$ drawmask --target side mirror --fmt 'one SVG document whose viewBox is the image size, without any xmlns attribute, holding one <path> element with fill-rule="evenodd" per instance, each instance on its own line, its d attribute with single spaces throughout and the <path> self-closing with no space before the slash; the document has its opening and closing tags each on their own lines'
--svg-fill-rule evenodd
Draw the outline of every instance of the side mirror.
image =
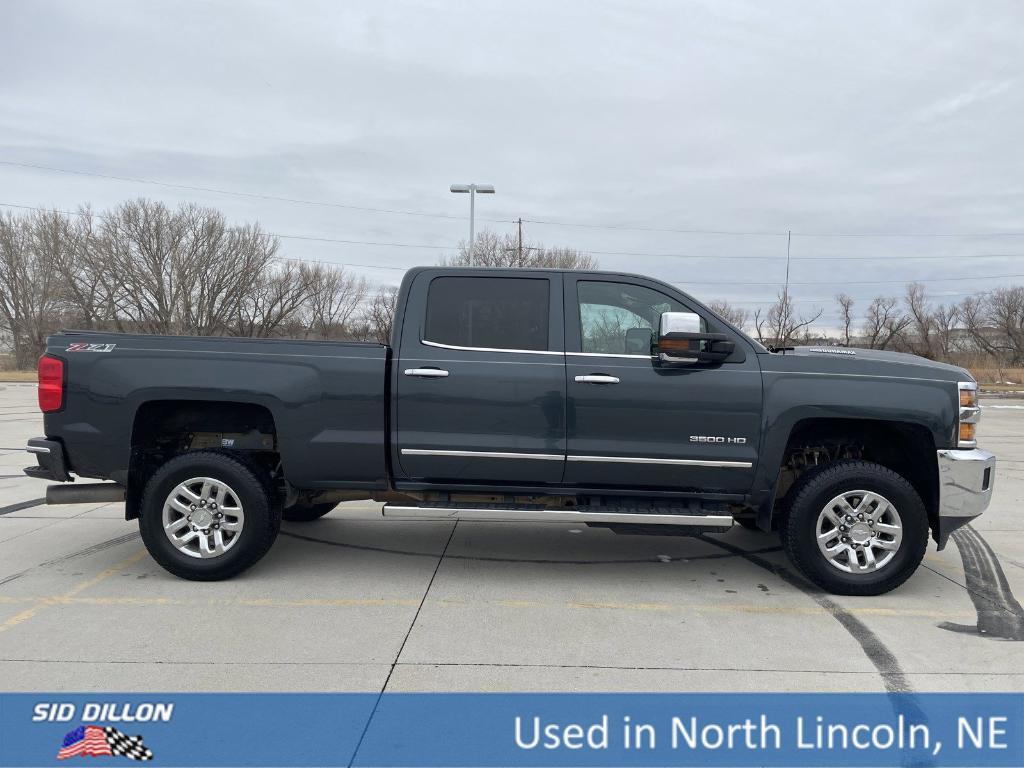
<svg viewBox="0 0 1024 768">
<path fill-rule="evenodd" d="M 700 315 L 689 312 L 666 312 L 661 315 L 657 347 L 658 356 L 661 363 L 665 364 L 686 365 L 724 361 L 735 350 L 735 344 L 726 334 L 702 332 Z"/>
<path fill-rule="evenodd" d="M 629 355 L 651 355 L 654 339 L 654 333 L 651 328 L 628 328 L 625 335 L 625 353 Z"/>
</svg>

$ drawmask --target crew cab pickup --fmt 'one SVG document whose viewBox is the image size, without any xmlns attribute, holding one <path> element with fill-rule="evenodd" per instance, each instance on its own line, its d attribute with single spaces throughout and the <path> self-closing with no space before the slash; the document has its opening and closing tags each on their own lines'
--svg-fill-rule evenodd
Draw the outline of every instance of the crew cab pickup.
<svg viewBox="0 0 1024 768">
<path fill-rule="evenodd" d="M 195 580 L 225 579 L 254 564 L 269 549 L 283 520 L 312 521 L 345 500 L 381 500 L 384 518 L 583 523 L 629 534 L 662 533 L 707 535 L 738 525 L 779 533 L 789 558 L 808 579 L 837 594 L 879 594 L 904 583 L 922 561 L 930 534 L 941 549 L 952 531 L 983 512 L 992 495 L 995 459 L 976 445 L 977 385 L 966 370 L 909 355 L 840 347 L 765 348 L 700 302 L 671 285 L 641 276 L 604 272 L 423 267 L 408 271 L 401 285 L 390 344 L 64 332 L 51 336 L 39 366 L 39 396 L 46 436 L 28 441 L 39 465 L 25 469 L 30 476 L 66 483 L 78 477 L 113 482 L 49 486 L 51 503 L 125 500 L 126 519 L 137 519 L 149 553 L 172 574 Z"/>
</svg>

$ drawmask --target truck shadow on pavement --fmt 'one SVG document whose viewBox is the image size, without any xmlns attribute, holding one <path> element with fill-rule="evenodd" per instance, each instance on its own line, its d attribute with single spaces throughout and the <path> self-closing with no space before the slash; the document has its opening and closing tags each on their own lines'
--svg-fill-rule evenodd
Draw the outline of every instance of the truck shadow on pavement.
<svg viewBox="0 0 1024 768">
<path fill-rule="evenodd" d="M 995 553 L 976 530 L 969 526 L 954 532 L 953 537 L 963 562 L 966 581 L 965 587 L 977 614 L 977 625 L 964 625 L 948 622 L 937 625 L 943 629 L 993 639 L 1024 641 L 1024 609 L 1016 599 Z M 781 565 L 760 556 L 781 551 L 781 546 L 774 545 L 748 549 L 705 534 L 695 539 L 722 550 L 718 552 L 677 555 L 658 554 L 642 557 L 593 559 L 541 558 L 444 553 L 444 559 L 482 562 L 595 566 L 604 565 L 708 561 L 741 558 L 770 572 L 821 603 L 820 596 L 830 605 L 822 605 L 854 634 L 860 633 L 860 628 L 852 627 L 849 613 L 842 617 L 833 610 L 839 607 L 813 585 Z M 420 557 L 439 557 L 441 553 L 349 543 L 283 530 L 280 535 L 303 541 L 353 550 Z M 893 672 L 887 660 L 881 660 L 887 674 Z"/>
<path fill-rule="evenodd" d="M 659 563 L 730 559 L 743 556 L 737 552 L 719 552 L 689 555 L 670 555 L 660 554 L 637 558 L 615 558 L 593 559 L 509 557 L 445 553 L 444 558 L 450 560 L 507 563 L 571 565 L 603 565 Z M 279 535 L 299 540 L 352 550 L 420 557 L 440 558 L 441 553 L 362 545 L 310 536 L 282 530 Z M 775 545 L 752 550 L 750 554 L 763 554 L 781 551 L 782 547 Z"/>
</svg>

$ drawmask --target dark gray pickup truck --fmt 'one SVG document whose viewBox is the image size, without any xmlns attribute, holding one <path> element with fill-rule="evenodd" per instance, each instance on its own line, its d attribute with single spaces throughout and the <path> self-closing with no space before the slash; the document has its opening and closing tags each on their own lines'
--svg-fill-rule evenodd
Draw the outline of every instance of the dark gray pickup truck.
<svg viewBox="0 0 1024 768">
<path fill-rule="evenodd" d="M 49 486 L 49 502 L 125 500 L 127 519 L 138 518 L 143 540 L 154 559 L 175 575 L 205 581 L 235 575 L 265 555 L 283 520 L 314 520 L 343 500 L 376 499 L 385 518 L 502 521 L 571 521 L 606 527 L 621 533 L 704 534 L 741 526 L 779 532 L 790 559 L 809 579 L 833 593 L 879 594 L 902 584 L 920 564 L 930 533 L 941 549 L 952 531 L 983 512 L 992 494 L 995 458 L 976 448 L 977 384 L 965 370 L 908 355 L 839 347 L 767 349 L 687 294 L 654 279 L 619 273 L 417 267 L 403 278 L 391 345 L 64 332 L 51 337 L 40 363 L 39 397 L 47 436 L 28 442 L 39 464 L 25 470 L 30 476 L 67 483 L 75 476 L 114 482 Z"/>
</svg>

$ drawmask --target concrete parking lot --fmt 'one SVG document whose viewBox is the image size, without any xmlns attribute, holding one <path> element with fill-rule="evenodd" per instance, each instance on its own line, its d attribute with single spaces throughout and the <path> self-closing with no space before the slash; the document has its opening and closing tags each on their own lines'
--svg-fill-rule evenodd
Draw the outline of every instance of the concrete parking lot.
<svg viewBox="0 0 1024 768">
<path fill-rule="evenodd" d="M 23 477 L 20 469 L 34 460 L 21 450 L 27 438 L 43 433 L 32 384 L 0 384 L 0 690 L 321 691 L 541 690 L 659 691 L 774 690 L 1023 690 L 1024 680 L 1024 614 L 1014 594 L 1024 594 L 1024 400 L 984 400 L 981 445 L 1000 456 L 994 502 L 987 514 L 940 553 L 931 546 L 922 568 L 904 587 L 881 598 L 826 597 L 791 572 L 774 536 L 742 530 L 701 538 L 618 536 L 606 530 L 557 524 L 528 525 L 383 521 L 377 504 L 348 503 L 315 523 L 287 524 L 269 556 L 239 578 L 222 583 L 193 583 L 172 578 L 149 558 L 120 504 L 59 506 L 41 505 L 45 483 Z"/>
</svg>

